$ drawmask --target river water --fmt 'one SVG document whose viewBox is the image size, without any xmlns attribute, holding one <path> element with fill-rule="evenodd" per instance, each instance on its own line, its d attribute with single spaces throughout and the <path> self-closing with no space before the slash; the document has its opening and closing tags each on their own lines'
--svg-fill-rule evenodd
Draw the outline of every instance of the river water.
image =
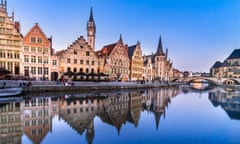
<svg viewBox="0 0 240 144">
<path fill-rule="evenodd" d="M 124 144 L 141 143 L 139 144 L 180 143 L 188 144 L 197 143 L 240 143 L 240 92 L 225 90 L 221 88 L 216 88 L 208 91 L 196 90 L 186 87 L 175 87 L 171 88 L 148 89 L 134 90 L 128 90 L 105 92 L 61 94 L 53 94 L 49 96 L 46 94 L 40 94 L 39 96 L 7 99 L 1 99 L 0 108 L 0 144 L 20 143 L 25 144 L 37 143 L 48 144 L 71 144 L 80 143 L 85 144 L 89 143 L 100 144 Z"/>
</svg>

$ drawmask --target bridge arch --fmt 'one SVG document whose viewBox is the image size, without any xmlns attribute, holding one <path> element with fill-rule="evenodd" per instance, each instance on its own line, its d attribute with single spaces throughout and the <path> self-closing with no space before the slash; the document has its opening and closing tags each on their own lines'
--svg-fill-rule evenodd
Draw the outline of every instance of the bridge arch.
<svg viewBox="0 0 240 144">
<path fill-rule="evenodd" d="M 227 79 L 223 81 L 223 84 L 231 85 L 232 84 L 240 84 L 240 82 L 235 79 L 231 78 L 232 79 Z"/>
<path fill-rule="evenodd" d="M 188 84 L 189 84 L 195 80 L 203 80 L 207 81 L 210 85 L 219 85 L 223 84 L 224 85 L 235 84 L 240 85 L 240 78 L 225 78 L 209 77 L 189 77 L 187 78 L 177 78 L 170 81 L 173 82 L 178 82 L 176 81 L 184 82 Z"/>
<path fill-rule="evenodd" d="M 217 85 L 218 81 L 211 78 L 203 77 L 191 77 L 193 78 L 189 78 L 187 81 L 188 85 L 189 84 L 197 80 L 204 80 L 208 82 L 209 84 L 213 85 Z"/>
</svg>

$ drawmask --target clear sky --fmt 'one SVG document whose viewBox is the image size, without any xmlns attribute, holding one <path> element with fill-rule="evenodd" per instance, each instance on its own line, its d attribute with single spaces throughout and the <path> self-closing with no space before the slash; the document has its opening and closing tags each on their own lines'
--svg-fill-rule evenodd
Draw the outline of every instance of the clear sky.
<svg viewBox="0 0 240 144">
<path fill-rule="evenodd" d="M 208 72 L 210 67 L 218 60 L 223 61 L 233 50 L 240 47 L 240 0 L 7 0 L 8 4 L 8 12 L 10 16 L 13 10 L 15 13 L 15 20 L 21 22 L 21 32 L 25 35 L 35 23 L 38 23 L 44 32 L 48 37 L 53 36 L 53 45 L 56 50 L 65 49 L 82 34 L 86 39 L 86 24 L 89 17 L 90 7 L 93 7 L 93 14 L 97 29 L 96 38 L 96 50 L 100 49 L 105 45 L 117 42 L 121 33 L 124 43 L 129 45 L 133 45 L 140 41 L 142 50 L 145 55 L 155 53 L 158 45 L 159 36 L 161 36 L 164 49 L 168 48 L 170 57 L 175 67 L 183 71 L 186 70 L 204 72 Z"/>
</svg>

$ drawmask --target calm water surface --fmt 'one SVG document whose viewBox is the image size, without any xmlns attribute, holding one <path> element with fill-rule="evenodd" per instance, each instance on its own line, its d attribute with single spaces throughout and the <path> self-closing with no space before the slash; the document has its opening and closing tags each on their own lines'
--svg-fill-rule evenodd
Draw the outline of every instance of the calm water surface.
<svg viewBox="0 0 240 144">
<path fill-rule="evenodd" d="M 31 97 L 20 99 L 13 99 L 9 101 L 1 98 L 0 109 L 0 144 L 20 143 L 27 144 L 35 143 L 50 144 L 72 144 L 79 143 L 114 144 L 151 143 L 155 144 L 162 143 L 236 143 L 240 143 L 240 92 L 226 91 L 224 89 L 216 88 L 214 90 L 206 91 L 193 90 L 186 87 L 184 88 L 171 88 L 151 89 L 127 91 L 105 92 L 90 94 L 55 94 L 50 97 L 43 94 L 37 97 Z"/>
</svg>

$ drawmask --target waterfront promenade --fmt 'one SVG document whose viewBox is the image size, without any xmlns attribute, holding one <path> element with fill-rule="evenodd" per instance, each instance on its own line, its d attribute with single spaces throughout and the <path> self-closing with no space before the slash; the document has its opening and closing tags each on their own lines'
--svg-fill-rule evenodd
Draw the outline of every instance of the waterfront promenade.
<svg viewBox="0 0 240 144">
<path fill-rule="evenodd" d="M 25 92 L 46 92 L 71 91 L 80 91 L 99 90 L 104 90 L 123 89 L 132 89 L 145 88 L 164 87 L 180 85 L 182 83 L 169 83 L 156 81 L 154 82 L 147 82 L 143 83 L 137 82 L 76 82 L 74 81 L 72 85 L 58 82 L 54 81 L 31 81 L 11 80 L 0 80 L 0 87 L 17 87 L 24 86 L 25 90 Z M 30 82 L 31 82 L 31 86 L 25 86 Z"/>
</svg>

